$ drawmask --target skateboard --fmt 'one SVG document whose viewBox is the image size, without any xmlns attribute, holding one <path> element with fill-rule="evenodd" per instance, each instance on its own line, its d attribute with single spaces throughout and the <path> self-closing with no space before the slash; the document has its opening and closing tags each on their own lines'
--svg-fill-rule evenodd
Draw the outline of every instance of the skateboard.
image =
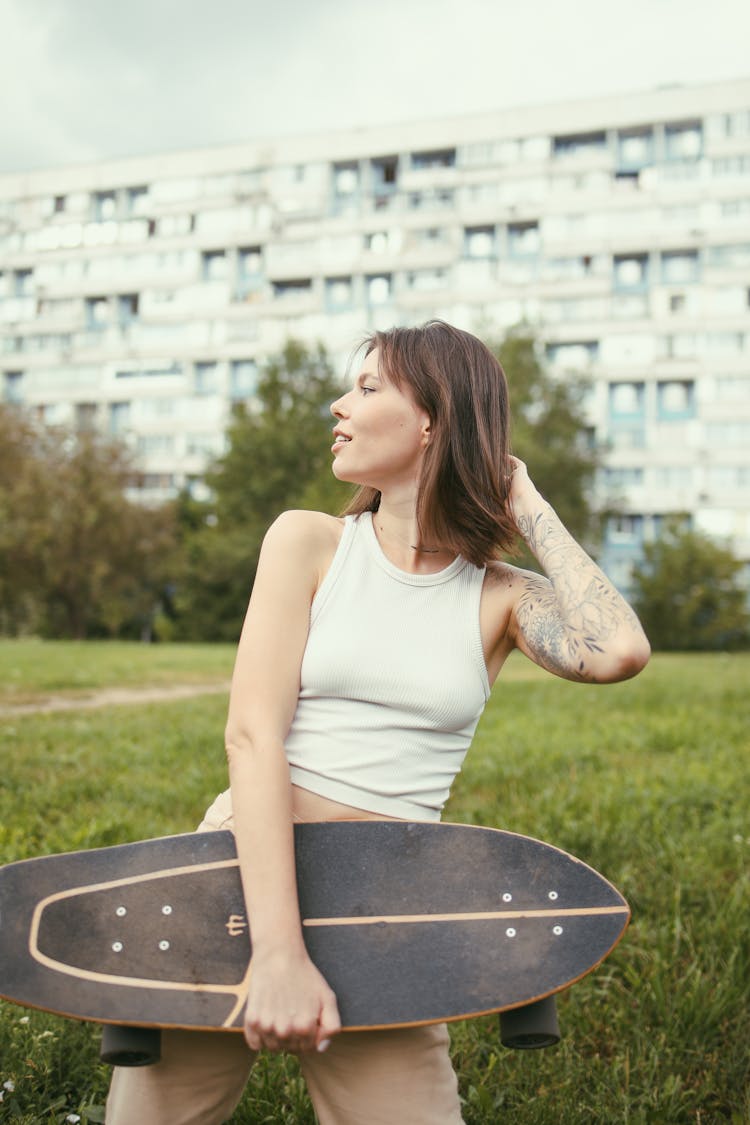
<svg viewBox="0 0 750 1125">
<path fill-rule="evenodd" d="M 495 829 L 445 823 L 362 820 L 297 824 L 294 829 L 298 890 L 305 941 L 311 957 L 335 992 L 344 1030 L 410 1026 L 503 1012 L 521 1019 L 502 1036 L 515 1046 L 535 1046 L 557 1039 L 558 1032 L 525 1023 L 526 1012 L 550 1017 L 549 998 L 596 968 L 621 938 L 631 915 L 625 899 L 606 879 L 575 857 L 533 838 Z M 233 834 L 218 830 L 20 861 L 0 868 L 0 996 L 15 1003 L 79 1019 L 142 1028 L 179 1027 L 239 1031 L 251 967 L 251 946 Z M 125 1053 L 114 1061 L 140 1062 L 136 1048 Z"/>
</svg>

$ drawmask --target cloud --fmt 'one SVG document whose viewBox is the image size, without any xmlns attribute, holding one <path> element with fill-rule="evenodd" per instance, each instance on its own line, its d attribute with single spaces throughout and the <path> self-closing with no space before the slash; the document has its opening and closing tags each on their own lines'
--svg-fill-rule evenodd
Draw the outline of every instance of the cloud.
<svg viewBox="0 0 750 1125">
<path fill-rule="evenodd" d="M 578 0 L 572 7 L 555 0 L 528 0 L 521 6 L 490 0 L 350 0 L 130 0 L 122 5 L 94 0 L 0 0 L 3 39 L 10 45 L 0 79 L 0 97 L 14 112 L 5 114 L 0 134 L 0 169 L 19 169 L 228 142 L 281 134 L 355 127 L 492 109 L 526 103 L 631 90 L 663 83 L 739 77 L 748 72 L 746 44 L 750 38 L 750 10 L 744 0 L 631 0 L 627 6 L 605 0 Z"/>
</svg>

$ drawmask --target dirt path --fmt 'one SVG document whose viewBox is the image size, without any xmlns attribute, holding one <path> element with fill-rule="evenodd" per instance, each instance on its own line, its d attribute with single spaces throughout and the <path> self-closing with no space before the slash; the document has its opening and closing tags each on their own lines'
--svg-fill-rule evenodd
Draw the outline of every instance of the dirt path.
<svg viewBox="0 0 750 1125">
<path fill-rule="evenodd" d="M 229 693 L 229 681 L 220 683 L 171 685 L 158 687 L 112 688 L 102 689 L 85 696 L 48 696 L 29 703 L 0 705 L 0 718 L 40 713 L 46 713 L 77 710 L 88 710 L 110 706 L 168 701 L 210 694 Z"/>
</svg>

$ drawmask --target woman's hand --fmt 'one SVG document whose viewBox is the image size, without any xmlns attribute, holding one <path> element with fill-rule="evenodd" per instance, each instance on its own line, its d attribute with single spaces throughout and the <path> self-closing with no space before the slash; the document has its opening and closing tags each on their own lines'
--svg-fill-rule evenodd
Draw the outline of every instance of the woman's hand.
<svg viewBox="0 0 750 1125">
<path fill-rule="evenodd" d="M 335 995 L 305 952 L 296 954 L 281 950 L 252 957 L 249 992 L 245 1012 L 244 1030 L 246 1041 L 252 1050 L 260 1050 L 300 1052 L 326 1049 L 332 1036 L 340 1030 L 341 1025 Z"/>
<path fill-rule="evenodd" d="M 509 456 L 511 471 L 509 481 L 509 501 L 513 517 L 517 522 L 528 508 L 529 504 L 533 505 L 541 500 L 540 496 L 528 473 L 527 465 L 517 457 Z"/>
</svg>

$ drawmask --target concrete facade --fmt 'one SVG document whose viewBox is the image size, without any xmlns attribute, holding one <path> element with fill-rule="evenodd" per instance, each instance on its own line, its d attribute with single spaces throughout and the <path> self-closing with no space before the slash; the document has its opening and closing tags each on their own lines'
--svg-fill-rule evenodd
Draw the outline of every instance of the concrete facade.
<svg viewBox="0 0 750 1125">
<path fill-rule="evenodd" d="M 525 320 L 535 332 L 554 373 L 584 372 L 593 380 L 587 406 L 592 436 L 608 450 L 597 499 L 616 500 L 623 515 L 609 524 L 603 559 L 617 582 L 626 587 L 631 563 L 668 513 L 681 511 L 750 560 L 750 85 L 749 80 L 518 109 L 376 129 L 280 139 L 0 177 L 0 388 L 5 400 L 24 403 L 47 421 L 99 427 L 132 443 L 144 471 L 143 500 L 156 503 L 188 485 L 199 494 L 205 461 L 221 450 L 231 403 L 252 397 L 259 364 L 290 336 L 325 343 L 341 370 L 355 340 L 368 328 L 421 322 L 434 314 L 480 334 L 488 324 L 496 335 Z"/>
</svg>

